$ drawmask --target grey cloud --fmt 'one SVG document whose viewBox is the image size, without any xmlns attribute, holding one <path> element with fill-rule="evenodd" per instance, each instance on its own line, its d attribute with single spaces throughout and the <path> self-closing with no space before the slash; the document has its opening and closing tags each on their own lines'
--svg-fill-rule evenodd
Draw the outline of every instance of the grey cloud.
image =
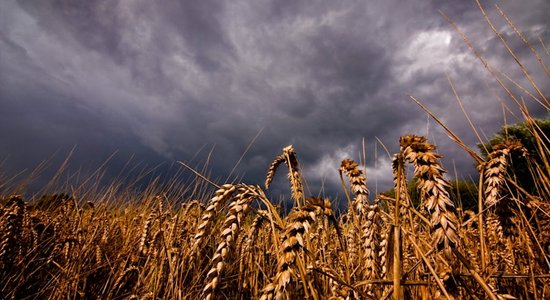
<svg viewBox="0 0 550 300">
<path fill-rule="evenodd" d="M 473 120 L 483 132 L 490 134 L 502 124 L 501 105 L 495 96 L 505 97 L 481 65 L 469 52 L 461 38 L 438 13 L 438 8 L 453 18 L 492 62 L 525 85 L 521 74 L 484 22 L 474 3 L 459 1 L 428 2 L 424 1 L 315 1 L 173 1 L 51 1 L 4 1 L 0 6 L 3 16 L 0 21 L 0 118 L 2 142 L 0 157 L 15 155 L 19 158 L 7 162 L 12 170 L 25 168 L 59 148 L 80 144 L 80 152 L 106 155 L 118 148 L 124 153 L 139 153 L 144 160 L 157 161 L 189 160 L 202 148 L 196 162 L 205 161 L 208 149 L 215 148 L 210 165 L 214 178 L 224 179 L 258 131 L 264 130 L 236 171 L 248 182 L 261 183 L 270 160 L 287 144 L 294 144 L 309 177 L 308 181 L 314 193 L 325 176 L 327 191 L 340 191 L 334 181 L 338 164 L 327 166 L 343 155 L 357 156 L 361 139 L 366 137 L 368 149 L 367 165 L 378 178 L 381 190 L 391 185 L 391 170 L 381 170 L 381 148 L 376 167 L 373 152 L 376 136 L 386 143 L 392 152 L 398 151 L 398 136 L 411 133 L 425 134 L 427 125 L 426 114 L 407 98 L 412 94 L 423 101 L 470 145 L 475 147 L 476 139 L 460 111 L 446 77 L 449 73 Z M 537 35 L 548 41 L 548 23 L 541 12 L 550 9 L 545 1 L 502 3 L 502 7 L 531 40 L 536 40 Z M 430 120 L 430 138 L 437 142 L 449 168 L 455 164 L 459 173 L 472 174 L 471 160 Z M 528 65 L 546 93 L 550 90 L 547 81 L 528 49 L 506 30 L 505 37 Z M 534 104 L 528 103 L 537 117 L 548 117 L 547 112 Z M 279 180 L 275 189 L 286 192 L 284 179 Z M 496 15 L 491 1 L 485 4 L 492 17 Z M 77 164 L 86 162 L 82 155 L 76 158 Z M 319 174 L 332 168 L 333 174 Z M 27 150 L 18 151 L 17 143 Z"/>
</svg>

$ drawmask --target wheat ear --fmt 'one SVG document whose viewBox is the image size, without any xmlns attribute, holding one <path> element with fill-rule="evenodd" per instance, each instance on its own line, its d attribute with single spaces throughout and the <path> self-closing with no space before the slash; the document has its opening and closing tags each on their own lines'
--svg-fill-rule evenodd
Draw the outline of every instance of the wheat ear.
<svg viewBox="0 0 550 300">
<path fill-rule="evenodd" d="M 296 152 L 292 145 L 283 148 L 283 153 L 275 158 L 271 164 L 268 170 L 266 178 L 265 185 L 266 189 L 268 189 L 272 181 L 276 171 L 279 165 L 284 161 L 289 170 L 288 174 L 288 178 L 290 182 L 292 198 L 299 207 L 303 201 L 303 189 L 302 182 L 299 165 Z"/>
<path fill-rule="evenodd" d="M 489 160 L 480 169 L 484 170 L 484 192 L 485 198 L 484 205 L 490 208 L 486 221 L 488 228 L 488 235 L 489 243 L 492 249 L 490 253 L 491 260 L 494 266 L 501 269 L 503 260 L 509 266 L 514 264 L 510 264 L 510 253 L 507 253 L 505 248 L 510 242 L 505 240 L 503 224 L 509 218 L 510 210 L 508 200 L 504 203 L 501 195 L 502 187 L 505 182 L 505 176 L 511 154 L 515 152 L 521 154 L 526 155 L 526 151 L 518 140 L 506 140 L 493 146 L 493 151 L 488 154 Z"/>
<path fill-rule="evenodd" d="M 440 155 L 434 152 L 437 146 L 427 143 L 426 138 L 413 135 L 410 136 L 405 136 L 400 139 L 401 150 L 405 160 L 414 165 L 414 174 L 418 179 L 418 185 L 417 187 L 420 192 L 423 205 L 431 216 L 431 223 L 434 233 L 434 242 L 438 249 L 444 249 L 447 253 L 459 243 L 458 232 L 458 221 L 456 216 L 455 207 L 449 196 L 447 189 L 449 185 L 442 175 L 446 172 L 439 163 Z"/>
<path fill-rule="evenodd" d="M 378 276 L 382 279 L 385 279 L 389 266 L 388 258 L 389 234 L 389 226 L 385 225 L 387 226 L 382 227 L 381 229 L 379 249 L 378 255 L 380 259 L 380 276 Z M 389 224 L 386 222 L 384 222 L 384 224 Z"/>
<path fill-rule="evenodd" d="M 371 280 L 379 278 L 381 271 L 379 252 L 380 252 L 380 241 L 381 239 L 380 234 L 381 230 L 380 223 L 379 208 L 378 203 L 373 203 L 375 204 L 365 206 L 366 215 L 362 223 L 364 259 L 366 274 L 366 279 Z M 372 285 L 368 285 L 368 292 L 372 291 Z"/>
<path fill-rule="evenodd" d="M 299 208 L 295 208 L 288 216 L 282 241 L 282 247 L 278 256 L 277 272 L 272 282 L 265 286 L 262 292 L 261 300 L 278 299 L 288 299 L 289 295 L 288 287 L 295 278 L 297 272 L 302 275 L 306 273 L 303 259 L 300 255 L 304 250 L 306 246 L 304 240 L 309 232 L 311 227 L 316 222 L 318 214 L 332 215 L 332 210 L 330 207 L 330 202 L 319 198 L 308 198 L 305 205 Z"/>
<path fill-rule="evenodd" d="M 119 276 L 115 282 L 113 287 L 109 294 L 108 299 L 113 299 L 128 295 L 134 290 L 138 283 L 139 277 L 139 270 L 136 266 L 132 266 L 127 269 Z"/>
<path fill-rule="evenodd" d="M 266 176 L 265 184 L 265 188 L 268 189 L 270 186 L 272 182 L 277 170 L 281 163 L 284 163 L 286 159 L 284 155 L 282 154 L 281 154 L 274 159 L 270 165 Z"/>
<path fill-rule="evenodd" d="M 500 199 L 500 195 L 499 197 L 501 187 L 504 182 L 504 176 L 506 171 L 507 161 L 507 157 L 509 154 L 509 149 L 499 149 L 501 150 L 496 150 L 490 153 L 488 156 L 490 160 L 486 163 L 486 167 L 483 175 L 484 177 L 485 188 L 484 192 L 485 196 L 485 206 L 489 207 L 497 204 Z"/>
<path fill-rule="evenodd" d="M 488 207 L 496 205 L 500 200 L 501 187 L 505 180 L 504 178 L 508 164 L 508 160 L 510 156 L 511 152 L 520 152 L 525 155 L 526 151 L 518 140 L 508 140 L 494 146 L 492 152 L 488 154 L 489 161 L 486 162 L 484 174 L 485 192 L 484 190 L 485 198 L 485 206 Z"/>
<path fill-rule="evenodd" d="M 3 225 L 0 234 L 0 270 L 6 270 L 13 266 L 22 246 L 21 243 L 25 241 L 21 241 L 23 226 L 23 219 L 25 207 L 25 204 L 20 196 L 13 196 L 7 201 L 10 207 L 7 211 L 7 216 L 5 222 L 2 222 Z"/>
<path fill-rule="evenodd" d="M 230 198 L 237 188 L 237 186 L 230 184 L 225 184 L 220 187 L 215 193 L 214 197 L 212 197 L 210 201 L 208 206 L 202 215 L 200 224 L 197 228 L 198 231 L 195 235 L 193 244 L 191 248 L 193 255 L 197 251 L 204 236 L 209 227 L 212 220 L 216 213 L 225 202 Z"/>
<path fill-rule="evenodd" d="M 221 280 L 221 276 L 229 255 L 230 249 L 236 242 L 242 226 L 242 221 L 249 211 L 251 201 L 258 197 L 266 197 L 259 187 L 247 185 L 239 185 L 238 192 L 235 198 L 231 203 L 224 222 L 222 231 L 219 239 L 220 241 L 211 262 L 212 267 L 207 274 L 207 283 L 203 290 L 203 299 L 209 300 L 212 299 L 217 291 L 218 286 Z"/>
<path fill-rule="evenodd" d="M 339 170 L 340 174 L 345 173 L 349 179 L 352 191 L 355 195 L 355 197 L 353 205 L 358 213 L 361 213 L 364 206 L 368 205 L 369 190 L 368 190 L 366 178 L 363 173 L 359 168 L 357 163 L 350 159 L 346 159 L 341 162 Z"/>
<path fill-rule="evenodd" d="M 155 212 L 151 212 L 146 220 L 143 225 L 142 233 L 140 239 L 139 250 L 138 248 L 139 255 L 145 257 L 148 253 L 151 240 L 149 239 L 150 235 L 151 227 L 157 216 Z"/>
</svg>

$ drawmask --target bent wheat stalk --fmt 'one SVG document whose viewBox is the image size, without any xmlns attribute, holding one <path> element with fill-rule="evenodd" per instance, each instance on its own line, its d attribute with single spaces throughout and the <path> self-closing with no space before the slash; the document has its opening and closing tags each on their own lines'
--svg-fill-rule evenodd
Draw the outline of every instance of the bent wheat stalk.
<svg viewBox="0 0 550 300">
<path fill-rule="evenodd" d="M 266 178 L 265 185 L 266 189 L 268 189 L 272 181 L 278 167 L 284 161 L 289 170 L 288 174 L 288 178 L 290 182 L 292 198 L 299 207 L 304 203 L 304 198 L 302 182 L 299 165 L 296 152 L 292 145 L 283 148 L 283 153 L 275 158 L 269 167 L 268 172 Z"/>
<path fill-rule="evenodd" d="M 198 249 L 205 234 L 209 227 L 212 220 L 216 213 L 226 201 L 230 198 L 237 188 L 235 185 L 229 184 L 225 184 L 218 189 L 215 193 L 215 195 L 210 201 L 208 206 L 204 212 L 201 218 L 201 223 L 197 229 L 198 231 L 194 237 L 194 241 L 192 247 L 191 246 L 192 255 L 194 255 Z"/>
</svg>

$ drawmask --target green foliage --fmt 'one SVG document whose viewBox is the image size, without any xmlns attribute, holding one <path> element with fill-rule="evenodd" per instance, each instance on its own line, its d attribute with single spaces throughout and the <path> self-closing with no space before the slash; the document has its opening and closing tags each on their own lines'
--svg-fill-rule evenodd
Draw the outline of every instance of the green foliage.
<svg viewBox="0 0 550 300">
<path fill-rule="evenodd" d="M 451 200 L 464 210 L 468 210 L 477 211 L 478 199 L 478 189 L 477 184 L 471 181 L 459 180 L 454 180 L 450 182 L 450 194 Z"/>
<path fill-rule="evenodd" d="M 420 204 L 420 194 L 418 190 L 417 189 L 417 180 L 418 179 L 414 178 L 408 182 L 407 187 L 407 191 L 412 203 L 414 207 L 418 207 Z M 395 189 L 393 188 L 389 190 L 382 193 L 384 195 L 393 198 L 395 198 Z"/>
<path fill-rule="evenodd" d="M 470 181 L 458 180 L 454 180 L 449 182 L 449 186 L 448 191 L 451 199 L 458 207 L 462 207 L 463 210 L 477 210 L 477 185 Z M 417 188 L 418 180 L 414 178 L 408 182 L 407 186 L 407 190 L 413 206 L 417 208 L 420 206 L 421 199 L 420 198 L 420 193 Z M 396 190 L 392 189 L 382 193 L 389 197 L 395 198 L 395 191 Z"/>
<path fill-rule="evenodd" d="M 550 119 L 535 120 L 536 127 L 525 122 L 512 125 L 504 126 L 492 137 L 488 143 L 477 145 L 486 158 L 488 153 L 492 152 L 495 145 L 499 144 L 506 140 L 519 140 L 523 146 L 527 151 L 528 155 L 526 157 L 516 153 L 512 154 L 508 173 L 515 177 L 515 181 L 526 190 L 530 192 L 534 192 L 536 188 L 536 179 L 531 173 L 529 165 L 533 164 L 543 165 L 542 156 L 546 154 L 550 144 L 548 140 L 550 136 Z M 543 146 L 542 154 L 537 143 L 537 139 Z M 533 133 L 535 130 L 539 137 L 538 139 Z"/>
<path fill-rule="evenodd" d="M 524 147 L 528 150 L 529 154 L 536 158 L 540 159 L 540 157 L 537 145 L 536 139 L 533 133 L 533 128 L 526 122 L 505 126 L 504 126 L 492 137 L 488 143 L 478 145 L 483 155 L 485 156 L 492 151 L 494 146 L 506 140 L 516 139 L 520 141 Z M 535 120 L 536 125 L 539 135 L 543 134 L 543 135 L 550 138 L 550 119 L 542 119 L 538 120 Z M 548 139 L 543 137 L 540 139 L 547 147 L 549 146 Z"/>
</svg>

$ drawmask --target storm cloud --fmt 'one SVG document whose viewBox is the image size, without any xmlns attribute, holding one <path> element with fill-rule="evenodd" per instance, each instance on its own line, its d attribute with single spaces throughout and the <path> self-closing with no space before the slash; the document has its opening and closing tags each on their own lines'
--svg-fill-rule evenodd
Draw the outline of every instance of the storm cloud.
<svg viewBox="0 0 550 300">
<path fill-rule="evenodd" d="M 366 141 L 367 171 L 371 187 L 376 186 L 380 191 L 391 187 L 391 171 L 388 158 L 377 139 L 385 143 L 391 152 L 397 151 L 399 136 L 407 134 L 426 135 L 438 145 L 446 166 L 466 178 L 474 171 L 473 162 L 408 96 L 416 96 L 474 149 L 478 140 L 461 112 L 447 78 L 451 78 L 478 131 L 489 136 L 504 124 L 503 105 L 511 107 L 505 118 L 512 123 L 522 119 L 517 110 L 439 11 L 445 12 L 469 36 L 482 55 L 508 76 L 532 91 L 521 72 L 486 23 L 474 1 L 215 1 L 137 0 L 129 1 L 7 0 L 0 3 L 0 158 L 5 159 L 3 172 L 14 173 L 32 167 L 56 152 L 66 152 L 78 145 L 72 164 L 78 165 L 98 164 L 118 149 L 117 159 L 124 161 L 131 155 L 154 165 L 165 161 L 169 166 L 176 160 L 190 161 L 199 153 L 204 157 L 213 149 L 209 164 L 211 176 L 224 181 L 255 135 L 261 132 L 233 174 L 250 183 L 261 184 L 271 159 L 280 153 L 282 147 L 292 143 L 297 150 L 311 193 L 318 194 L 322 186 L 328 191 L 337 191 L 339 161 L 347 156 L 358 160 L 363 137 Z M 550 41 L 547 14 L 550 4 L 547 0 L 497 2 L 539 51 L 544 52 L 538 40 Z M 546 96 L 550 90 L 547 77 L 529 50 L 499 16 L 491 0 L 483 4 L 503 35 L 525 64 Z M 520 91 L 534 116 L 548 118 L 548 111 Z"/>
</svg>

